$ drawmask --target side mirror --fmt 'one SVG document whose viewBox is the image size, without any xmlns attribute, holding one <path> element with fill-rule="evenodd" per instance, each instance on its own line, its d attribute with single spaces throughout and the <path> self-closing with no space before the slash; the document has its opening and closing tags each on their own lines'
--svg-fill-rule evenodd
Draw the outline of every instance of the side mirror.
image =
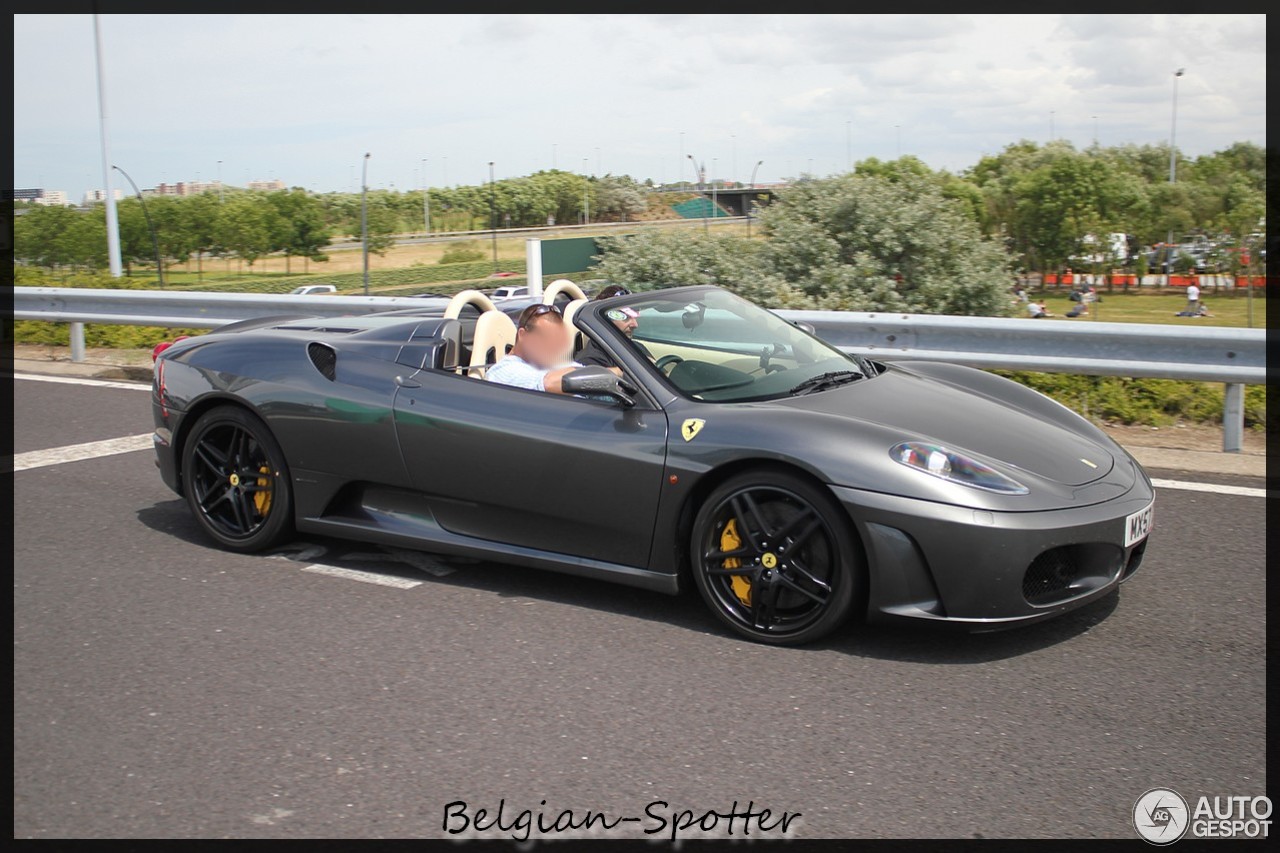
<svg viewBox="0 0 1280 853">
<path fill-rule="evenodd" d="M 609 399 L 625 408 L 629 408 L 635 405 L 634 396 L 639 390 L 628 381 L 604 367 L 588 366 L 571 371 L 561 376 L 561 388 L 565 394 L 581 394 L 588 397 Z"/>
</svg>

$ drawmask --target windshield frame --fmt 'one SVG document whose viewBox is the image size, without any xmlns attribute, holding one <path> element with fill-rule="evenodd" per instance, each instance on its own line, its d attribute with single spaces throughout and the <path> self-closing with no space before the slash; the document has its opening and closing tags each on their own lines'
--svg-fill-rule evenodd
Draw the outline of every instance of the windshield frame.
<svg viewBox="0 0 1280 853">
<path fill-rule="evenodd" d="M 763 307 L 724 288 L 707 285 L 657 288 L 585 304 L 575 320 L 582 330 L 607 350 L 624 369 L 633 374 L 642 371 L 647 385 L 660 387 L 668 399 L 675 397 L 695 403 L 712 404 L 759 402 L 793 398 L 791 389 L 812 376 L 837 370 L 846 370 L 862 374 L 862 379 L 874 378 L 878 372 L 869 369 L 859 357 L 841 350 Z M 816 353 L 829 353 L 829 357 L 812 361 L 813 369 L 785 383 L 785 387 L 770 390 L 766 393 L 745 395 L 723 394 L 709 397 L 683 389 L 633 346 L 631 341 L 603 314 L 607 309 L 650 303 L 657 299 L 680 303 L 704 302 L 710 294 L 738 302 L 750 309 L 765 312 L 772 321 L 785 326 L 789 335 L 800 336 L 813 342 Z M 839 384 L 812 393 L 821 393 L 844 385 Z M 706 394 L 732 389 L 721 389 L 707 389 Z M 754 354 L 732 350 L 745 357 Z M 765 376 L 777 376 L 787 370 Z M 756 385 L 755 378 L 748 384 Z"/>
</svg>

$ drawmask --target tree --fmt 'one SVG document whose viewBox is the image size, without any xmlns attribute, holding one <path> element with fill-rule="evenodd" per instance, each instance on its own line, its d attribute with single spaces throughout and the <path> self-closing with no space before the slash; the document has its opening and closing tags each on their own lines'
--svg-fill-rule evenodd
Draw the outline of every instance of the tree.
<svg viewBox="0 0 1280 853">
<path fill-rule="evenodd" d="M 683 284 L 716 284 L 769 307 L 994 315 L 1004 313 L 1008 304 L 1009 258 L 1000 246 L 984 238 L 963 202 L 946 198 L 934 180 L 917 175 L 892 179 L 853 174 L 831 179 L 812 180 L 784 191 L 760 216 L 766 235 L 762 241 L 730 235 L 651 231 L 626 236 L 598 238 L 603 251 L 596 273 L 612 282 L 638 290 Z"/>
<path fill-rule="evenodd" d="M 398 217 L 383 193 L 376 194 L 370 193 L 367 199 L 367 217 L 368 249 L 371 253 L 383 256 L 395 243 L 394 236 L 399 229 Z M 349 234 L 359 240 L 362 235 L 358 211 L 357 218 Z"/>
<path fill-rule="evenodd" d="M 594 212 L 598 220 L 611 221 L 627 221 L 645 212 L 648 208 L 646 193 L 628 176 L 619 176 L 607 175 L 596 182 L 595 190 L 596 200 Z"/>
<path fill-rule="evenodd" d="M 216 223 L 220 207 L 219 197 L 215 194 L 206 192 L 185 199 L 181 209 L 183 226 L 190 239 L 190 252 L 196 253 L 198 280 L 203 281 L 203 255 L 217 253 L 220 247 L 217 241 Z"/>
<path fill-rule="evenodd" d="M 316 198 L 300 188 L 270 193 L 267 198 L 279 217 L 275 242 L 275 248 L 286 255 L 286 273 L 289 273 L 289 258 L 295 255 L 307 260 L 328 261 L 328 256 L 321 251 L 329 242 L 329 232 L 326 225 L 323 206 Z"/>
<path fill-rule="evenodd" d="M 259 193 L 239 193 L 228 197 L 218 210 L 214 225 L 215 238 L 218 244 L 247 262 L 251 267 L 256 260 L 272 250 L 273 242 L 278 231 L 278 215 L 273 207 Z"/>
<path fill-rule="evenodd" d="M 14 218 L 14 253 L 17 260 L 51 269 L 63 268 L 97 270 L 107 266 L 105 220 L 101 208 L 84 214 L 66 206 L 35 206 L 19 217 Z"/>
<path fill-rule="evenodd" d="M 759 215 L 767 238 L 762 256 L 768 270 L 795 286 L 816 308 L 927 313 L 996 315 L 1006 313 L 1011 260 L 1001 246 L 984 238 L 964 202 L 946 198 L 936 180 L 924 175 L 904 174 L 896 179 L 856 174 L 810 181 L 783 191 L 775 202 Z"/>
</svg>

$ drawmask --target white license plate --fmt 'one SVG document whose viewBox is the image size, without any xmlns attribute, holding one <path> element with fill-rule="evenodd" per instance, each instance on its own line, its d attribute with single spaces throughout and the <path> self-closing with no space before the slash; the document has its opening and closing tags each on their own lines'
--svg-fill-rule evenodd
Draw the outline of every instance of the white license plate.
<svg viewBox="0 0 1280 853">
<path fill-rule="evenodd" d="M 1128 547 L 1146 538 L 1152 529 L 1154 502 L 1143 509 L 1125 518 L 1125 538 L 1124 547 Z"/>
</svg>

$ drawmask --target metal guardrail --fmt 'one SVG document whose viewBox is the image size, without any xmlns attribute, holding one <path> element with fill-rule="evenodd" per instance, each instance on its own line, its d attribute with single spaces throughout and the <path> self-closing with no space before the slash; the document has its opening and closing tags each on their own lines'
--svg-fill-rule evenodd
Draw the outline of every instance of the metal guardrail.
<svg viewBox="0 0 1280 853">
<path fill-rule="evenodd" d="M 1266 383 L 1266 330 L 1058 320 L 823 311 L 780 310 L 775 313 L 788 320 L 810 323 L 820 337 L 845 351 L 886 359 L 945 361 L 985 368 L 1225 382 L 1224 450 L 1238 452 L 1243 446 L 1243 385 Z M 72 360 L 83 360 L 83 323 L 141 325 L 181 328 L 215 328 L 226 323 L 278 314 L 337 316 L 419 307 L 423 302 L 415 297 L 320 296 L 33 287 L 14 287 L 14 318 L 72 323 Z"/>
</svg>

